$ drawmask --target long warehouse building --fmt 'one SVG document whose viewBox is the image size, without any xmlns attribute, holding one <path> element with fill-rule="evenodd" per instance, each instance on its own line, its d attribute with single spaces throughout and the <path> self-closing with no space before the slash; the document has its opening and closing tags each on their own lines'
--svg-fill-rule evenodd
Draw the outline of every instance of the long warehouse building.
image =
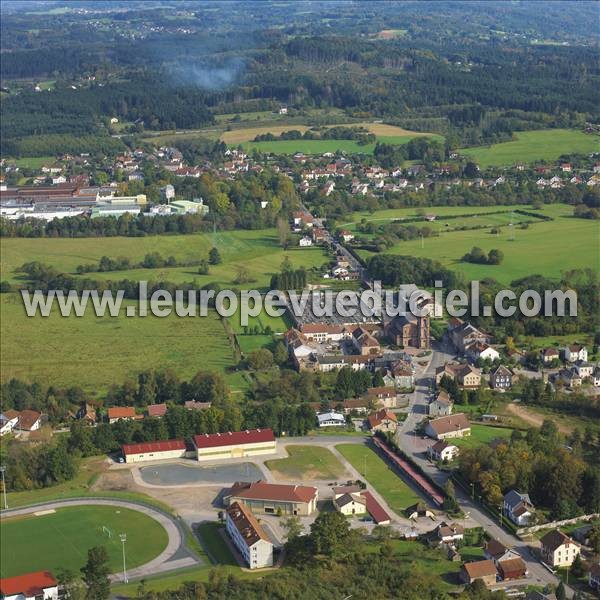
<svg viewBox="0 0 600 600">
<path fill-rule="evenodd" d="M 224 459 L 236 459 L 260 455 L 276 453 L 277 449 L 275 436 L 271 429 L 257 429 L 237 432 L 231 432 L 197 435 L 193 437 L 193 443 L 196 450 L 196 457 L 198 461 L 210 461 Z"/>
</svg>

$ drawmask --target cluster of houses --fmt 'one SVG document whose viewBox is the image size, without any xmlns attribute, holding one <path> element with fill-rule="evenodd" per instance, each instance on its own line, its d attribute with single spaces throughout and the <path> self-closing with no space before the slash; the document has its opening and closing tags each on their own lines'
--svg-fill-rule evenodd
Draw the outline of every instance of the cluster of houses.
<svg viewBox="0 0 600 600">
<path fill-rule="evenodd" d="M 0 437 L 10 433 L 18 434 L 34 432 L 40 429 L 45 420 L 45 415 L 37 411 L 27 409 L 20 411 L 10 409 L 0 413 Z"/>
</svg>

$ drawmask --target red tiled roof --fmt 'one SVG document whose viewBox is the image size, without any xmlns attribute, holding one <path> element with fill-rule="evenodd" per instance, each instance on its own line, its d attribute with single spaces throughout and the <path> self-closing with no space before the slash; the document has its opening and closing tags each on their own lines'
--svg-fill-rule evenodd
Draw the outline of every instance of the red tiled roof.
<svg viewBox="0 0 600 600">
<path fill-rule="evenodd" d="M 39 412 L 31 410 L 24 410 L 19 413 L 19 420 L 18 425 L 21 430 L 31 430 L 35 423 L 40 419 L 41 415 Z"/>
<path fill-rule="evenodd" d="M 256 429 L 254 430 L 248 430 L 237 432 L 230 432 L 211 434 L 203 434 L 194 436 L 193 441 L 197 448 L 208 448 L 242 444 L 271 442 L 275 441 L 275 437 L 271 429 Z"/>
<path fill-rule="evenodd" d="M 56 586 L 57 582 L 49 571 L 39 571 L 18 576 L 0 579 L 0 593 L 3 595 L 13 595 L 22 594 L 26 597 L 31 597 L 43 594 L 44 589 Z"/>
<path fill-rule="evenodd" d="M 372 396 L 377 396 L 381 395 L 387 397 L 397 396 L 397 392 L 395 387 L 387 386 L 380 386 L 376 387 L 370 388 L 367 391 L 367 395 Z"/>
<path fill-rule="evenodd" d="M 313 487 L 307 486 L 276 484 L 271 484 L 261 480 L 256 482 L 236 482 L 226 495 L 248 499 L 252 499 L 295 502 L 303 502 L 307 503 L 313 500 L 317 494 L 317 489 Z"/>
<path fill-rule="evenodd" d="M 167 407 L 165 403 L 159 404 L 152 404 L 147 407 L 149 417 L 161 417 L 165 415 L 167 411 Z"/>
<path fill-rule="evenodd" d="M 252 546 L 261 539 L 270 542 L 269 538 L 249 508 L 242 502 L 234 502 L 227 510 L 227 514 L 241 535 L 248 547 Z"/>
<path fill-rule="evenodd" d="M 434 431 L 437 435 L 444 434 L 454 431 L 458 431 L 468 429 L 470 428 L 470 424 L 465 414 L 461 413 L 456 413 L 458 414 L 438 418 L 430 421 L 428 424 Z"/>
<path fill-rule="evenodd" d="M 124 444 L 122 447 L 122 451 L 125 456 L 134 454 L 138 454 L 154 452 L 158 452 L 174 450 L 186 450 L 186 445 L 184 440 L 167 440 L 163 441 L 151 442 L 135 444 Z"/>
<path fill-rule="evenodd" d="M 572 544 L 578 546 L 573 540 L 558 529 L 554 529 L 545 534 L 540 540 L 542 546 L 548 549 L 549 551 L 554 552 L 556 549 L 564 544 Z"/>
<path fill-rule="evenodd" d="M 366 501 L 366 506 L 367 510 L 373 519 L 377 524 L 382 523 L 390 522 L 391 520 L 390 516 L 383 508 L 371 493 L 367 491 L 363 491 L 362 494 Z"/>
<path fill-rule="evenodd" d="M 463 568 L 467 573 L 470 579 L 475 579 L 496 574 L 496 568 L 494 562 L 491 560 L 483 560 L 464 564 Z"/>
<path fill-rule="evenodd" d="M 521 577 L 525 575 L 527 569 L 523 559 L 518 557 L 498 562 L 498 567 L 502 575 L 503 579 L 513 579 Z"/>
<path fill-rule="evenodd" d="M 108 409 L 108 419 L 121 418 L 126 418 L 135 417 L 135 407 L 112 407 Z"/>
<path fill-rule="evenodd" d="M 340 325 L 331 325 L 320 323 L 309 323 L 301 325 L 301 332 L 305 334 L 316 333 L 342 334 L 344 327 Z"/>
<path fill-rule="evenodd" d="M 395 414 L 391 412 L 384 408 L 372 415 L 369 415 L 368 420 L 371 428 L 377 427 L 379 425 L 386 419 L 388 419 L 394 422 L 398 422 Z"/>
</svg>

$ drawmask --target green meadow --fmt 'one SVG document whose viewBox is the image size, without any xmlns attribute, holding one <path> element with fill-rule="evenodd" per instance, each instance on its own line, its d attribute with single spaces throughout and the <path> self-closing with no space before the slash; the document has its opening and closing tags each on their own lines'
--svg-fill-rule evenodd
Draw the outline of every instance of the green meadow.
<svg viewBox="0 0 600 600">
<path fill-rule="evenodd" d="M 315 154 L 342 152 L 349 154 L 372 154 L 375 147 L 375 143 L 362 145 L 354 140 L 281 140 L 257 142 L 250 141 L 242 144 L 246 151 L 256 149 L 266 153 L 281 154 L 294 154 L 298 151 L 308 155 Z M 377 136 L 377 140 L 382 143 L 400 145 L 405 144 L 416 137 L 423 137 L 414 135 L 399 135 L 397 136 Z M 443 140 L 443 137 L 438 135 L 426 136 L 438 140 Z"/>
<path fill-rule="evenodd" d="M 77 574 L 86 561 L 88 549 L 101 544 L 108 550 L 110 571 L 114 573 L 122 569 L 122 547 L 119 537 L 120 533 L 127 533 L 126 551 L 128 567 L 133 568 L 148 562 L 157 556 L 165 549 L 168 540 L 166 531 L 158 522 L 139 511 L 121 507 L 99 506 L 79 506 L 59 509 L 51 514 L 4 519 L 0 528 L 1 534 L 2 563 L 1 572 L 2 578 L 40 570 L 49 570 L 56 573 L 62 569 L 68 569 Z"/>
<path fill-rule="evenodd" d="M 345 470 L 343 466 L 332 452 L 326 448 L 316 446 L 290 445 L 285 448 L 289 456 L 286 458 L 267 461 L 266 465 L 279 479 L 296 481 L 319 480 L 336 480 L 345 476 Z"/>
<path fill-rule="evenodd" d="M 490 229 L 450 230 L 439 229 L 439 236 L 420 240 L 402 241 L 384 253 L 430 258 L 438 261 L 452 270 L 462 273 L 467 280 L 481 279 L 491 277 L 504 284 L 508 284 L 513 280 L 533 274 L 538 274 L 554 279 L 559 279 L 562 271 L 578 268 L 599 268 L 599 230 L 597 222 L 572 217 L 572 207 L 564 205 L 552 205 L 543 207 L 541 213 L 555 217 L 553 221 L 532 221 L 527 228 L 501 226 L 499 235 L 490 233 Z M 504 259 L 501 265 L 485 265 L 462 262 L 461 257 L 477 245 L 488 253 L 493 247 L 503 251 Z M 470 207 L 454 207 L 457 212 L 476 212 Z M 366 250 L 358 250 L 363 259 L 375 254 Z M 486 222 L 490 217 L 473 217 L 472 222 L 477 225 L 485 218 Z M 439 209 L 426 209 L 436 214 Z M 491 226 L 503 225 L 489 221 Z M 378 213 L 374 213 L 373 218 L 377 218 Z M 523 215 L 515 215 L 520 220 Z M 496 211 L 502 207 L 493 207 Z M 391 218 L 388 213 L 385 218 Z"/>
<path fill-rule="evenodd" d="M 39 316 L 30 318 L 26 316 L 20 295 L 11 293 L 0 295 L 0 333 L 2 356 L 0 380 L 6 381 L 14 377 L 26 381 L 37 381 L 45 385 L 68 386 L 79 386 L 91 394 L 99 394 L 108 389 L 111 384 L 120 383 L 142 371 L 153 368 L 172 368 L 181 378 L 188 378 L 200 370 L 225 371 L 236 363 L 234 352 L 223 326 L 216 313 L 210 312 L 207 317 L 188 318 L 172 315 L 162 318 L 152 316 L 127 318 L 123 306 L 119 317 L 96 317 L 90 309 L 83 317 L 62 317 L 56 309 L 46 318 Z M 237 380 L 231 380 L 231 388 L 236 389 Z"/>
<path fill-rule="evenodd" d="M 147 253 L 158 252 L 165 258 L 172 255 L 179 261 L 197 261 L 208 258 L 208 253 L 213 246 L 219 250 L 222 261 L 219 265 L 210 265 L 209 275 L 198 275 L 198 267 L 179 267 L 86 273 L 85 277 L 109 280 L 131 279 L 136 280 L 163 280 L 178 283 L 195 281 L 200 287 L 209 283 L 217 283 L 223 287 L 254 289 L 267 289 L 272 275 L 280 270 L 283 260 L 287 256 L 295 268 L 321 266 L 329 260 L 322 249 L 314 247 L 302 248 L 293 245 L 286 252 L 279 246 L 275 229 L 248 231 L 229 231 L 212 234 L 203 233 L 187 235 L 131 237 L 31 239 L 19 238 L 2 238 L 0 242 L 2 279 L 18 281 L 19 275 L 14 271 L 25 262 L 37 261 L 50 265 L 63 272 L 75 274 L 77 266 L 83 264 L 97 264 L 103 255 L 113 258 L 124 256 L 130 258 L 132 263 L 140 262 Z M 246 282 L 240 284 L 235 283 L 241 272 Z"/>
<path fill-rule="evenodd" d="M 562 155 L 575 153 L 586 154 L 600 151 L 600 137 L 596 135 L 583 133 L 582 131 L 569 129 L 553 129 L 522 132 L 515 133 L 516 140 L 487 146 L 459 149 L 460 154 L 471 158 L 482 168 L 494 166 L 510 166 L 518 162 L 529 163 L 537 161 L 550 161 L 558 159 Z"/>
</svg>

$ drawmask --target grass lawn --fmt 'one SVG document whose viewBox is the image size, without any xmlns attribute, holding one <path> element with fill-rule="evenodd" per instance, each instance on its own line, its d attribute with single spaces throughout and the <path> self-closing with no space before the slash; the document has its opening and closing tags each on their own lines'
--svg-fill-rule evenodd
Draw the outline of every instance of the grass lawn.
<svg viewBox="0 0 600 600">
<path fill-rule="evenodd" d="M 496 427 L 473 423 L 471 425 L 471 435 L 463 438 L 454 438 L 450 441 L 460 448 L 474 448 L 488 443 L 497 438 L 509 439 L 512 433 L 513 429 Z"/>
<path fill-rule="evenodd" d="M 395 555 L 403 558 L 405 562 L 441 581 L 448 590 L 454 589 L 460 584 L 458 576 L 461 564 L 465 562 L 483 559 L 483 548 L 468 546 L 461 547 L 459 551 L 461 555 L 462 561 L 456 562 L 449 561 L 441 551 L 429 548 L 417 541 L 408 541 L 394 538 L 391 543 Z M 378 553 L 381 545 L 369 542 L 366 546 L 368 552 Z"/>
<path fill-rule="evenodd" d="M 459 150 L 460 154 L 470 157 L 482 168 L 486 168 L 490 166 L 510 166 L 517 162 L 532 162 L 541 160 L 552 161 L 564 154 L 577 153 L 587 154 L 600 151 L 600 139 L 597 135 L 587 134 L 577 130 L 565 129 L 553 129 L 551 130 L 544 130 L 521 132 L 516 133 L 517 140 L 513 141 L 500 143 L 485 147 L 466 148 Z"/>
<path fill-rule="evenodd" d="M 106 390 L 111 384 L 123 382 L 127 377 L 135 377 L 139 372 L 151 368 L 172 368 L 181 378 L 188 378 L 200 370 L 224 371 L 235 363 L 234 352 L 221 322 L 215 312 L 211 312 L 205 317 L 181 318 L 173 314 L 162 319 L 154 316 L 127 318 L 123 306 L 119 317 L 96 317 L 90 309 L 84 316 L 63 318 L 56 309 L 46 318 L 39 316 L 30 318 L 26 316 L 20 295 L 11 293 L 0 296 L 0 346 L 3 356 L 0 371 L 0 381 L 6 381 L 14 377 L 26 381 L 37 381 L 46 385 L 79 386 L 93 395 Z"/>
<path fill-rule="evenodd" d="M 162 552 L 167 544 L 167 533 L 159 523 L 141 512 L 120 507 L 96 506 L 79 506 L 59 509 L 52 514 L 3 520 L 1 527 L 2 577 L 18 575 L 27 572 L 47 569 L 55 573 L 62 568 L 67 568 L 77 573 L 86 561 L 88 549 L 99 544 L 107 547 L 111 572 L 115 572 L 122 568 L 122 549 L 118 534 L 127 533 L 126 551 L 130 568 L 144 564 Z"/>
<path fill-rule="evenodd" d="M 215 522 L 207 522 L 199 525 L 196 530 L 202 546 L 205 551 L 214 563 L 222 565 L 239 566 L 224 540 L 220 532 L 225 529 L 223 524 Z"/>
<path fill-rule="evenodd" d="M 19 168 L 39 170 L 42 166 L 46 165 L 50 165 L 56 161 L 56 157 L 52 156 L 42 156 L 38 157 L 26 157 L 13 160 Z M 10 158 L 8 162 L 13 162 Z"/>
<path fill-rule="evenodd" d="M 439 236 L 426 239 L 423 244 L 418 240 L 400 242 L 385 253 L 436 259 L 449 269 L 462 273 L 466 280 L 479 280 L 490 277 L 506 285 L 513 280 L 533 274 L 538 274 L 558 280 L 562 271 L 579 268 L 599 268 L 600 249 L 597 222 L 559 215 L 552 221 L 531 223 L 528 229 L 515 228 L 513 233 L 505 226 L 498 235 L 490 234 L 488 229 L 443 232 Z M 493 248 L 500 249 L 504 254 L 502 265 L 481 265 L 462 262 L 461 257 L 471 250 L 475 245 L 487 252 Z M 358 250 L 360 256 L 367 258 L 375 254 L 365 250 Z M 577 250 L 582 246 L 590 250 L 582 253 Z M 462 207 L 463 211 L 471 208 Z"/>
<path fill-rule="evenodd" d="M 212 246 L 217 247 L 222 259 L 221 264 L 211 266 L 209 275 L 198 275 L 196 267 L 181 267 L 104 272 L 92 272 L 85 275 L 89 278 L 111 280 L 129 279 L 138 280 L 154 280 L 161 279 L 177 283 L 195 281 L 200 287 L 209 283 L 218 283 L 224 288 L 267 289 L 273 274 L 279 271 L 284 258 L 288 256 L 294 268 L 320 266 L 329 261 L 323 249 L 315 247 L 304 248 L 294 247 L 285 252 L 279 245 L 275 229 L 247 231 L 226 231 L 215 234 L 202 233 L 187 235 L 132 237 L 34 239 L 2 238 L 0 242 L 0 269 L 2 278 L 14 282 L 19 280 L 15 270 L 25 262 L 38 261 L 74 275 L 79 264 L 97 264 L 103 255 L 113 258 L 126 255 L 133 263 L 140 262 L 148 252 L 158 252 L 164 257 L 173 256 L 179 261 L 199 260 L 207 257 Z M 241 270 L 249 282 L 236 285 L 235 280 Z"/>
<path fill-rule="evenodd" d="M 369 447 L 356 444 L 341 444 L 336 446 L 339 451 L 350 463 L 385 500 L 393 511 L 400 515 L 408 506 L 422 500 L 388 465 L 385 461 L 381 458 Z"/>
<path fill-rule="evenodd" d="M 272 471 L 277 478 L 284 480 L 294 480 L 298 481 L 309 480 L 336 480 L 346 476 L 344 467 L 334 455 L 328 449 L 317 446 L 292 445 L 285 447 L 290 457 L 266 462 L 267 467 Z"/>
</svg>

